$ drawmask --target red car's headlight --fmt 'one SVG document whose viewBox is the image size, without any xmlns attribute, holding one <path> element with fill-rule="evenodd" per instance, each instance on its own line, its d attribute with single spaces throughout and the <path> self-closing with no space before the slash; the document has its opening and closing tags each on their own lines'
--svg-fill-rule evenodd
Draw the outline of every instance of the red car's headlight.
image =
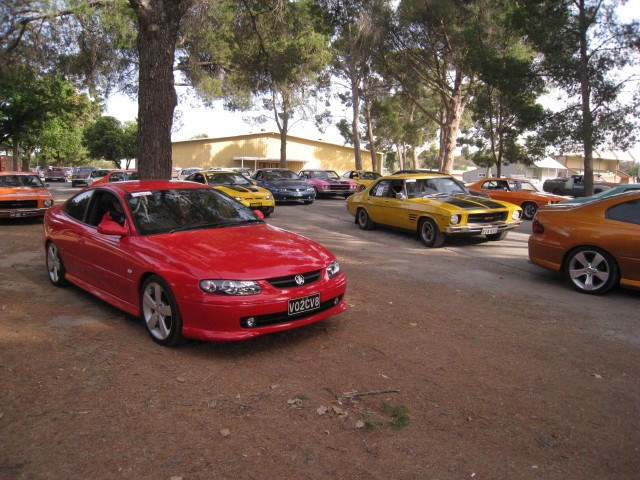
<svg viewBox="0 0 640 480">
<path fill-rule="evenodd" d="M 334 277 L 340 273 L 340 266 L 339 262 L 336 260 L 327 266 L 327 273 L 329 278 L 333 278 Z"/>
<path fill-rule="evenodd" d="M 202 290 L 208 293 L 224 295 L 253 295 L 261 293 L 261 288 L 257 281 L 235 280 L 202 280 L 199 285 Z"/>
</svg>

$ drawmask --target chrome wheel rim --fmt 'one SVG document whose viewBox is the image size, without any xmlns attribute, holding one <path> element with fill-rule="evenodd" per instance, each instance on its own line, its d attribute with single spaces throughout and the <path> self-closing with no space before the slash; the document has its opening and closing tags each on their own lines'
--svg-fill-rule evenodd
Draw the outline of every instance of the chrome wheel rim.
<svg viewBox="0 0 640 480">
<path fill-rule="evenodd" d="M 154 282 L 150 282 L 146 287 L 143 294 L 143 312 L 144 318 L 148 331 L 156 338 L 160 340 L 164 340 L 168 338 L 171 333 L 173 325 L 173 312 L 167 295 L 162 286 Z"/>
<path fill-rule="evenodd" d="M 430 222 L 426 221 L 422 224 L 422 236 L 425 242 L 429 242 L 433 241 L 435 235 L 433 226 Z"/>
<path fill-rule="evenodd" d="M 611 274 L 611 267 L 606 259 L 598 252 L 586 250 L 579 253 L 572 257 L 569 266 L 569 276 L 572 282 L 579 288 L 586 291 L 596 291 L 604 287 L 607 283 Z"/>
<path fill-rule="evenodd" d="M 367 224 L 367 215 L 366 211 L 360 209 L 358 217 L 359 224 L 361 227 L 365 227 Z"/>
<path fill-rule="evenodd" d="M 47 252 L 47 265 L 49 276 L 52 282 L 56 283 L 60 280 L 61 274 L 61 263 L 60 259 L 58 255 L 57 248 L 52 242 L 48 247 Z"/>
<path fill-rule="evenodd" d="M 534 216 L 537 210 L 537 206 L 530 204 L 529 204 L 524 207 L 524 216 L 528 219 L 532 219 Z"/>
</svg>

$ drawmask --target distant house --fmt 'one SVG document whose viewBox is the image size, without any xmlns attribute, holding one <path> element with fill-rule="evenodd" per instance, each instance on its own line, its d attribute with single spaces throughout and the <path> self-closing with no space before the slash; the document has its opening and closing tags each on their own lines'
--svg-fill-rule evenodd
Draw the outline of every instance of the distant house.
<svg viewBox="0 0 640 480">
<path fill-rule="evenodd" d="M 630 176 L 626 172 L 620 171 L 619 166 L 621 161 L 633 161 L 635 160 L 631 153 L 618 151 L 593 151 L 593 169 L 594 175 L 607 182 L 620 183 L 629 183 Z M 568 154 L 556 157 L 559 162 L 566 166 L 569 175 L 574 174 L 584 174 L 584 159 L 581 154 L 573 153 Z"/>
<path fill-rule="evenodd" d="M 7 144 L 0 143 L 0 171 L 8 171 L 19 170 L 20 168 L 19 162 L 14 159 L 14 154 L 13 147 Z M 25 151 L 21 148 L 19 148 L 19 153 L 23 153 Z"/>
<path fill-rule="evenodd" d="M 565 177 L 571 175 L 584 173 L 584 158 L 578 154 L 559 155 L 554 158 L 549 157 L 535 163 L 531 166 L 516 164 L 502 165 L 501 175 L 505 177 L 528 178 L 536 183 L 540 183 L 549 178 Z M 594 151 L 594 175 L 604 181 L 616 183 L 629 183 L 630 177 L 627 173 L 619 170 L 620 161 L 636 161 L 630 152 Z M 463 174 L 463 181 L 468 183 L 477 181 L 483 178 L 495 176 L 495 167 L 488 169 L 480 168 L 468 171 Z"/>
<path fill-rule="evenodd" d="M 540 183 L 549 178 L 555 178 L 567 175 L 567 169 L 563 164 L 550 157 L 536 162 L 530 166 L 519 164 L 502 165 L 501 170 L 502 177 L 525 178 L 531 180 L 535 183 Z M 463 175 L 463 182 L 470 183 L 486 178 L 495 176 L 495 166 L 488 169 L 480 168 L 466 171 Z"/>
<path fill-rule="evenodd" d="M 280 134 L 275 132 L 262 132 L 250 134 L 215 138 L 206 138 L 172 142 L 172 162 L 174 167 L 201 167 L 205 169 L 212 167 L 240 167 L 255 170 L 259 168 L 277 168 L 280 164 Z M 335 170 L 339 175 L 354 168 L 354 151 L 353 147 L 288 135 L 287 140 L 287 167 L 296 172 L 304 168 L 321 168 Z M 371 153 L 366 150 L 361 150 L 363 169 L 372 170 Z M 376 154 L 376 171 L 380 171 L 382 164 L 382 154 Z"/>
</svg>

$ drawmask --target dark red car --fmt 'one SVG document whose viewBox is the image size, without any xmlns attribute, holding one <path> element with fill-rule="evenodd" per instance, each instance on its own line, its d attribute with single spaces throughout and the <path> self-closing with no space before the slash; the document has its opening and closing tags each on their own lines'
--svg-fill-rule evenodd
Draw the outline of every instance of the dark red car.
<svg viewBox="0 0 640 480">
<path fill-rule="evenodd" d="M 222 341 L 241 340 L 259 335 L 304 326 L 345 310 L 346 280 L 334 255 L 326 248 L 302 236 L 268 225 L 254 212 L 221 192 L 196 182 L 140 181 L 107 183 L 86 188 L 63 204 L 49 209 L 44 219 L 44 244 L 50 281 L 57 286 L 70 282 L 124 311 L 142 318 L 153 341 L 166 346 L 178 344 L 184 337 Z"/>
</svg>

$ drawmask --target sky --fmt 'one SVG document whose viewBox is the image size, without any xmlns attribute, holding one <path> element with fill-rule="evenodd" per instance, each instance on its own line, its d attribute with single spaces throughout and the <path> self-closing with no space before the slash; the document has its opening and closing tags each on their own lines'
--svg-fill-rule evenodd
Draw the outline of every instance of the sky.
<svg viewBox="0 0 640 480">
<path fill-rule="evenodd" d="M 200 105 L 194 95 L 181 94 L 178 106 L 176 110 L 177 122 L 175 119 L 172 135 L 172 141 L 188 140 L 199 134 L 205 134 L 211 138 L 238 135 L 262 131 L 261 130 L 277 132 L 277 128 L 274 119 L 263 125 L 257 126 L 245 121 L 246 113 L 225 111 L 220 100 L 212 109 Z M 106 115 L 112 116 L 123 122 L 137 119 L 137 102 L 120 93 L 109 97 L 106 106 Z M 312 122 L 300 122 L 293 124 L 289 132 L 292 135 L 312 139 L 321 140 L 342 145 L 345 141 L 334 126 L 321 133 Z M 334 114 L 339 118 L 334 118 L 333 124 L 337 123 L 340 117 L 348 118 L 348 112 L 344 112 L 340 109 L 334 109 Z"/>
</svg>

